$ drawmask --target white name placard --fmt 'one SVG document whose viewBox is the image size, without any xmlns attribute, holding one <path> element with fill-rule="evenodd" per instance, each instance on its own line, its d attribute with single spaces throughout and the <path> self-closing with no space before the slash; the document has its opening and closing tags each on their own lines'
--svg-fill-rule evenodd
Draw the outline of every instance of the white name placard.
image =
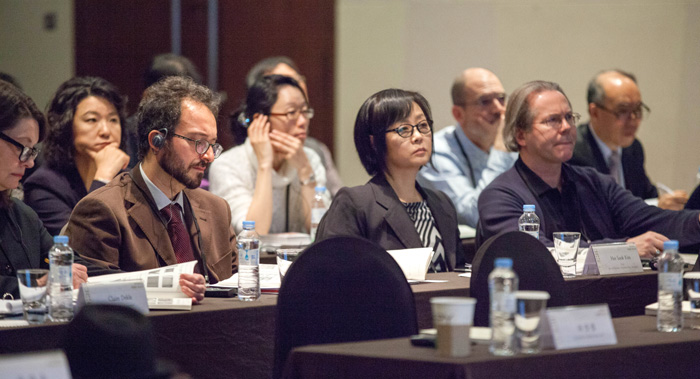
<svg viewBox="0 0 700 379">
<path fill-rule="evenodd" d="M 589 256 L 592 252 L 600 275 L 608 275 L 615 274 L 643 272 L 642 264 L 635 244 L 631 243 L 614 243 L 610 244 L 594 244 L 590 246 Z"/>
<path fill-rule="evenodd" d="M 546 316 L 549 331 L 552 337 L 555 349 L 559 350 L 566 349 L 587 347 L 616 344 L 617 340 L 608 305 L 606 304 L 600 304 L 596 305 L 589 305 L 569 307 L 553 308 L 547 309 Z"/>
<path fill-rule="evenodd" d="M 129 306 L 144 314 L 148 314 L 149 310 L 148 301 L 144 284 L 142 280 L 136 280 L 132 281 L 105 282 L 101 283 L 83 283 L 80 288 L 76 305 L 76 311 L 86 304 L 113 304 Z"/>
</svg>

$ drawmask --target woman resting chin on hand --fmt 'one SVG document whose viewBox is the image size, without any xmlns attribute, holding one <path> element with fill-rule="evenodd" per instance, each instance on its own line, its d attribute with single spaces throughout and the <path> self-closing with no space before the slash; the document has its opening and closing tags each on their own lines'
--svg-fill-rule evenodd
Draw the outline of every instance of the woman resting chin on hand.
<svg viewBox="0 0 700 379">
<path fill-rule="evenodd" d="M 122 122 L 125 118 L 125 100 L 112 84 L 103 79 L 94 77 L 76 77 L 65 82 L 60 86 L 50 103 L 47 112 L 49 122 L 47 139 L 43 145 L 45 163 L 24 182 L 25 202 L 36 211 L 47 229 L 53 235 L 57 235 L 66 223 L 75 205 L 85 196 L 113 179 L 118 173 L 126 168 L 129 162 L 129 156 L 120 148 L 124 141 L 125 132 L 122 127 Z"/>
</svg>

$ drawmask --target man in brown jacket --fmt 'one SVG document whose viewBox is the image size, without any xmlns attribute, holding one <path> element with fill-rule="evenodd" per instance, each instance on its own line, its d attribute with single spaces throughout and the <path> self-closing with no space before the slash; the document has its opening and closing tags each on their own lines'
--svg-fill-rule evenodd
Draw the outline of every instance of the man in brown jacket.
<svg viewBox="0 0 700 379">
<path fill-rule="evenodd" d="M 207 280 L 213 283 L 230 277 L 236 269 L 237 249 L 228 202 L 198 187 L 208 166 L 224 149 L 217 142 L 216 116 L 220 105 L 220 98 L 207 88 L 196 84 L 190 78 L 170 77 L 146 89 L 137 113 L 140 163 L 129 172 L 120 174 L 104 187 L 91 193 L 77 204 L 70 218 L 66 233 L 70 238 L 70 244 L 86 259 L 106 267 L 128 271 L 144 270 L 194 260 L 198 261 L 195 275 L 181 274 L 180 279 L 181 290 L 195 301 L 203 300 Z"/>
</svg>

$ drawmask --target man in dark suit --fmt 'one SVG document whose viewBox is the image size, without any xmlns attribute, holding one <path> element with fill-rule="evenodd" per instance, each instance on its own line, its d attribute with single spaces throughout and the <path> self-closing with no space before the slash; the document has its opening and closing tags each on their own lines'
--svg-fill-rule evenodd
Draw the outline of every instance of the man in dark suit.
<svg viewBox="0 0 700 379">
<path fill-rule="evenodd" d="M 139 151 L 140 164 L 127 173 L 120 174 L 104 187 L 91 193 L 77 204 L 71 216 L 66 232 L 70 237 L 72 246 L 92 262 L 108 267 L 127 271 L 142 270 L 195 260 L 199 262 L 195 274 L 181 274 L 180 281 L 181 290 L 195 301 L 203 300 L 206 278 L 214 282 L 230 277 L 236 268 L 236 243 L 227 201 L 198 188 L 208 165 L 220 154 L 223 148 L 217 142 L 216 116 L 220 105 L 219 97 L 203 86 L 197 84 L 189 78 L 169 77 L 146 89 L 137 113 L 140 146 Z"/>
<path fill-rule="evenodd" d="M 644 166 L 644 153 L 642 145 L 635 136 L 644 115 L 649 112 L 649 108 L 643 103 L 634 75 L 620 70 L 609 70 L 598 73 L 589 83 L 587 97 L 590 122 L 579 126 L 577 139 L 573 156 L 569 163 L 575 165 L 595 167 L 599 172 L 611 175 L 616 182 L 642 199 L 658 198 L 658 206 L 665 209 L 681 210 L 689 197 L 684 191 L 676 191 L 659 195 L 656 188 L 647 177 Z"/>
</svg>

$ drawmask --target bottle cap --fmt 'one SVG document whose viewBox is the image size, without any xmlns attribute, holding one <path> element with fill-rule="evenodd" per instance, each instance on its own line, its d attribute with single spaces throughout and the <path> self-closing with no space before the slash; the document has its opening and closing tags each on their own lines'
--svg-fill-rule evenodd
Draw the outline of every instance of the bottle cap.
<svg viewBox="0 0 700 379">
<path fill-rule="evenodd" d="M 244 229 L 250 228 L 254 228 L 255 226 L 255 221 L 243 221 L 242 225 Z"/>
<path fill-rule="evenodd" d="M 670 249 L 677 250 L 679 247 L 679 242 L 676 240 L 667 240 L 669 241 L 664 241 L 663 245 L 663 249 L 664 251 Z"/>
<path fill-rule="evenodd" d="M 513 262 L 511 258 L 496 258 L 494 264 L 495 268 L 512 268 Z"/>
<path fill-rule="evenodd" d="M 56 235 L 58 236 L 54 236 L 53 239 L 54 243 L 58 243 L 67 244 L 69 241 L 69 237 L 64 235 Z"/>
<path fill-rule="evenodd" d="M 533 212 L 535 211 L 535 205 L 533 204 L 526 204 L 524 205 L 523 206 L 523 211 L 528 212 L 528 211 Z"/>
<path fill-rule="evenodd" d="M 316 186 L 315 188 L 315 192 L 318 193 L 322 193 L 326 191 L 326 187 L 324 186 Z"/>
</svg>

